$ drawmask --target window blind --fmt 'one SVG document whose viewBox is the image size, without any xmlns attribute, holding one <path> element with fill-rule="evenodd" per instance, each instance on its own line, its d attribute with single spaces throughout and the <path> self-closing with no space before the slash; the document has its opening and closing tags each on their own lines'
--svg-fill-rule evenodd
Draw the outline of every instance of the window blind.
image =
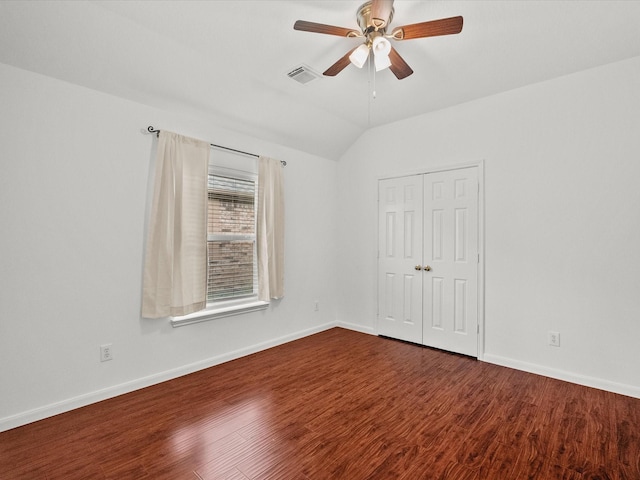
<svg viewBox="0 0 640 480">
<path fill-rule="evenodd" d="M 210 174 L 208 178 L 208 267 L 207 300 L 213 302 L 257 295 L 257 271 L 255 207 L 257 190 L 255 181 Z"/>
</svg>

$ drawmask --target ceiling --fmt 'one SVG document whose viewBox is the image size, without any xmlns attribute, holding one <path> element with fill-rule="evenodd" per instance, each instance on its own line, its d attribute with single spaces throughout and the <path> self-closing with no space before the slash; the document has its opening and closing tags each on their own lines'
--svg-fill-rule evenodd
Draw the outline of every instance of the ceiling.
<svg viewBox="0 0 640 480">
<path fill-rule="evenodd" d="M 415 73 L 399 82 L 388 69 L 373 75 L 366 67 L 360 70 L 350 65 L 337 77 L 322 77 L 304 85 L 289 78 L 286 73 L 303 64 L 320 73 L 361 42 L 357 40 L 292 30 L 295 20 L 299 19 L 351 28 L 357 27 L 356 10 L 364 0 L 215 1 L 0 1 L 0 62 L 163 109 L 208 115 L 221 126 L 336 161 L 366 129 L 589 68 L 640 55 L 640 1 L 519 0 L 479 1 L 438 0 L 428 1 L 396 0 L 392 27 L 458 15 L 465 17 L 462 34 L 393 43 Z"/>
</svg>

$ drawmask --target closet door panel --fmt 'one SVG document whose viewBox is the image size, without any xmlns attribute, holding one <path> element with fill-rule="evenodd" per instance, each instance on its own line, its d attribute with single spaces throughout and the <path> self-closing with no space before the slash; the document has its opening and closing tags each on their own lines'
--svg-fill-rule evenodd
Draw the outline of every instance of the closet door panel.
<svg viewBox="0 0 640 480">
<path fill-rule="evenodd" d="M 418 175 L 403 178 L 382 180 L 379 183 L 379 217 L 378 306 L 378 334 L 416 343 L 422 343 L 422 273 L 421 269 L 423 249 L 422 239 L 423 229 L 423 190 L 422 177 Z"/>
<path fill-rule="evenodd" d="M 424 271 L 424 313 L 423 344 L 434 347 L 473 356 L 478 355 L 478 188 L 477 167 L 425 174 L 424 179 L 424 261 L 427 267 Z"/>
</svg>

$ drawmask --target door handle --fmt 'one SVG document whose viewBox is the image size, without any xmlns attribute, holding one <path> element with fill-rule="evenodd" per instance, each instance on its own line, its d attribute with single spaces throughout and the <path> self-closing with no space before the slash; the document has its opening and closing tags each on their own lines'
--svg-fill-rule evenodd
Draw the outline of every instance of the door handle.
<svg viewBox="0 0 640 480">
<path fill-rule="evenodd" d="M 422 269 L 421 265 L 417 265 L 413 268 L 415 268 L 415 270 L 420 271 Z"/>
<path fill-rule="evenodd" d="M 424 271 L 430 271 L 433 269 L 428 265 L 427 265 L 423 267 Z"/>
</svg>

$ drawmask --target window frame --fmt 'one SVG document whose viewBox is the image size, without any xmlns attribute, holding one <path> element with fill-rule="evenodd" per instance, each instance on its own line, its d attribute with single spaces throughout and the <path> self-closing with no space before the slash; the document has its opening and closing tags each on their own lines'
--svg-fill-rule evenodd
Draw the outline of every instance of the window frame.
<svg viewBox="0 0 640 480">
<path fill-rule="evenodd" d="M 257 290 L 254 294 L 238 298 L 211 302 L 207 301 L 207 305 L 205 309 L 181 317 L 171 317 L 171 324 L 175 327 L 197 323 L 214 319 L 237 315 L 266 309 L 271 302 L 259 300 Z M 216 152 L 215 157 L 212 153 L 209 163 L 209 175 L 213 175 L 244 180 L 254 181 L 256 186 L 256 196 L 254 212 L 254 222 L 257 216 L 257 198 L 258 178 L 256 161 L 240 163 L 243 169 L 233 168 L 226 166 L 229 162 L 224 162 Z M 257 260 L 254 269 L 255 284 L 257 285 Z M 211 237 L 207 232 L 207 243 Z M 207 276 L 209 271 L 207 267 Z"/>
</svg>

